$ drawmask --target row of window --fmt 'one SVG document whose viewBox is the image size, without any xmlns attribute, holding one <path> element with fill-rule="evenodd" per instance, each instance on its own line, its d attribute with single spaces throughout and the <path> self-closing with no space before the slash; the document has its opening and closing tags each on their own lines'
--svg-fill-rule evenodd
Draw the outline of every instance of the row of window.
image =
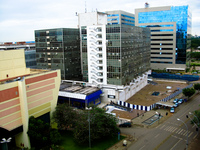
<svg viewBox="0 0 200 150">
<path fill-rule="evenodd" d="M 174 59 L 171 57 L 151 57 L 151 59 Z"/>
<path fill-rule="evenodd" d="M 172 62 L 168 62 L 156 61 L 151 61 L 151 63 L 155 63 L 168 64 L 172 64 Z"/>
<path fill-rule="evenodd" d="M 173 45 L 173 43 L 151 43 L 151 45 L 161 45 L 159 46 L 164 45 Z"/>
<path fill-rule="evenodd" d="M 151 41 L 173 41 L 173 39 L 151 39 Z"/>
<path fill-rule="evenodd" d="M 172 55 L 174 53 L 161 52 L 151 52 L 151 54 L 159 54 L 162 55 L 160 54 L 165 55 Z"/>
</svg>

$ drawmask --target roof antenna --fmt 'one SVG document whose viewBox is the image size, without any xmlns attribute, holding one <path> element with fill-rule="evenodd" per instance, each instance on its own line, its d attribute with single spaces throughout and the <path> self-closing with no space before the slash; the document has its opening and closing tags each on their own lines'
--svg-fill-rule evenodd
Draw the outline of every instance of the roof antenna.
<svg viewBox="0 0 200 150">
<path fill-rule="evenodd" d="M 85 0 L 85 13 L 87 13 L 86 2 Z"/>
</svg>

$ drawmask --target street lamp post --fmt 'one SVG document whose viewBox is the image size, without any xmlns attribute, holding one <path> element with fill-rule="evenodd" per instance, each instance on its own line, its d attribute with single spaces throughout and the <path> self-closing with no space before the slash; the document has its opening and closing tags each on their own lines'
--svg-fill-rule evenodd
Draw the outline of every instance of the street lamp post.
<svg viewBox="0 0 200 150">
<path fill-rule="evenodd" d="M 197 116 L 193 113 L 189 112 L 190 116 L 191 115 L 193 114 L 196 118 L 198 122 L 198 124 L 197 124 L 199 128 L 200 122 Z"/>
<path fill-rule="evenodd" d="M 188 116 L 190 119 L 191 120 L 192 120 L 195 125 L 196 125 L 198 130 L 198 135 L 199 133 L 199 127 L 200 123 L 198 117 L 194 114 L 190 112 L 188 113 L 191 115 L 195 115 L 193 116 L 197 119 L 198 123 L 197 125 L 194 121 L 195 120 L 193 120 Z"/>
<path fill-rule="evenodd" d="M 88 107 L 90 108 L 86 107 L 86 110 L 88 110 L 88 115 L 89 129 L 89 148 L 91 148 L 91 143 L 90 130 L 90 111 L 92 108 L 93 107 Z"/>
<path fill-rule="evenodd" d="M 188 149 L 188 128 L 186 124 L 185 125 L 185 121 L 184 123 L 181 119 L 177 118 L 178 121 L 180 121 L 186 126 L 187 130 L 187 137 L 186 146 L 186 150 Z"/>
<path fill-rule="evenodd" d="M 6 147 L 6 150 L 8 150 L 8 145 L 6 144 L 10 142 L 12 138 L 11 137 L 6 140 L 4 137 L 1 142 L 0 140 L 0 143 L 5 143 Z"/>
</svg>

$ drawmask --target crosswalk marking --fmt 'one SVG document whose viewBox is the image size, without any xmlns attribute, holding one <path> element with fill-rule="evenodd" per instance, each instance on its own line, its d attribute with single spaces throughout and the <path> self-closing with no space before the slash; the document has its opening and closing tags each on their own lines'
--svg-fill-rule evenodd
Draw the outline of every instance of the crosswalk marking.
<svg viewBox="0 0 200 150">
<path fill-rule="evenodd" d="M 173 127 L 171 127 L 168 129 L 168 130 L 170 133 Z"/>
<path fill-rule="evenodd" d="M 185 130 L 185 129 L 180 128 L 172 126 L 167 126 L 163 125 L 159 127 L 161 129 L 169 132 L 183 136 L 187 136 L 187 131 L 188 133 L 188 137 L 190 137 L 193 133 L 193 132 Z"/>
<path fill-rule="evenodd" d="M 186 136 L 188 132 L 187 130 L 183 135 Z"/>
<path fill-rule="evenodd" d="M 188 137 L 190 137 L 193 133 L 193 132 L 185 130 L 185 129 L 180 128 L 172 126 L 166 126 L 164 125 L 159 128 L 164 130 L 175 134 L 175 133 L 179 135 L 186 136 L 187 136 L 187 131 L 188 133 Z"/>
<path fill-rule="evenodd" d="M 179 134 L 181 135 L 183 135 L 188 132 L 184 130 L 182 130 L 184 131 Z"/>
<path fill-rule="evenodd" d="M 182 129 L 180 128 L 175 132 L 177 133 Z"/>
<path fill-rule="evenodd" d="M 182 128 L 178 134 L 180 134 L 183 130 Z"/>
<path fill-rule="evenodd" d="M 169 131 L 167 130 L 171 127 L 169 126 L 164 129 L 164 130 Z"/>
<path fill-rule="evenodd" d="M 173 130 L 176 129 L 176 127 L 172 127 L 170 131 L 171 132 L 175 131 Z"/>
<path fill-rule="evenodd" d="M 193 125 L 192 128 L 196 127 L 196 125 Z"/>
<path fill-rule="evenodd" d="M 163 125 L 160 129 L 164 128 L 165 125 Z"/>
<path fill-rule="evenodd" d="M 194 133 L 192 132 L 187 136 L 189 137 Z"/>
<path fill-rule="evenodd" d="M 176 126 L 172 132 L 175 132 L 177 130 Z"/>
</svg>

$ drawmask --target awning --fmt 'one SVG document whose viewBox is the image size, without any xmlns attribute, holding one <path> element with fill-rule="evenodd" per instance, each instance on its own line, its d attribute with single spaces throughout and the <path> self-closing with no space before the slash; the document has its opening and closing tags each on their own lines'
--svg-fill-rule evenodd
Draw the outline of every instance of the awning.
<svg viewBox="0 0 200 150">
<path fill-rule="evenodd" d="M 169 102 L 165 102 L 159 101 L 161 102 L 157 102 L 156 104 L 169 107 L 173 107 L 174 104 Z"/>
</svg>

